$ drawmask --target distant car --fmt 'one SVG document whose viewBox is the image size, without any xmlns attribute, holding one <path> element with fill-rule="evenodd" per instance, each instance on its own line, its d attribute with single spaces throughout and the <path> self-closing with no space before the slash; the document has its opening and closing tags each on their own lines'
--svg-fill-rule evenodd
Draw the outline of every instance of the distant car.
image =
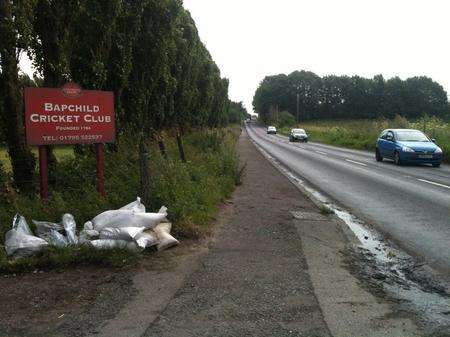
<svg viewBox="0 0 450 337">
<path fill-rule="evenodd" d="M 267 134 L 277 134 L 277 131 L 275 126 L 269 126 L 267 129 Z"/>
<path fill-rule="evenodd" d="M 308 142 L 308 136 L 304 129 L 292 129 L 290 132 L 289 137 L 289 141 L 292 142 L 300 141 L 301 142 Z"/>
<path fill-rule="evenodd" d="M 376 160 L 380 162 L 385 158 L 394 160 L 395 164 L 399 165 L 411 163 L 424 164 L 430 164 L 435 167 L 439 167 L 443 158 L 443 153 L 440 147 L 436 144 L 434 139 L 430 139 L 422 132 L 418 130 L 408 129 L 387 129 L 381 133 L 377 141 L 375 153 Z"/>
</svg>

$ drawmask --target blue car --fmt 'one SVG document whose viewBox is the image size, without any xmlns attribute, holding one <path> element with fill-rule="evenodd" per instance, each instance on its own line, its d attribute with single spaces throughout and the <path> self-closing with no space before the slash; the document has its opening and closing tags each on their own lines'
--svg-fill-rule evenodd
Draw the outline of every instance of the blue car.
<svg viewBox="0 0 450 337">
<path fill-rule="evenodd" d="M 385 158 L 392 159 L 397 165 L 408 164 L 430 164 L 435 167 L 439 167 L 443 158 L 443 153 L 440 147 L 435 144 L 435 140 L 429 138 L 422 132 L 418 130 L 408 129 L 389 129 L 383 131 L 378 138 L 376 146 L 376 160 L 380 162 Z"/>
</svg>

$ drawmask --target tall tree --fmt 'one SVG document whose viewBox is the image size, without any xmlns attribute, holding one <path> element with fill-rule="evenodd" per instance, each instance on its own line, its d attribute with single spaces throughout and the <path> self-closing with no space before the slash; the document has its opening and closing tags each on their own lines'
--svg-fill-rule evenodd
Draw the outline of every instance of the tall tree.
<svg viewBox="0 0 450 337">
<path fill-rule="evenodd" d="M 31 29 L 31 24 L 30 20 L 33 16 L 32 13 L 34 2 L 25 0 L 2 0 L 0 3 L 0 54 L 1 76 L 1 90 L 3 98 L 3 110 L 2 117 L 7 139 L 8 151 L 12 162 L 14 183 L 22 190 L 31 191 L 34 189 L 33 183 L 34 177 L 35 159 L 26 143 L 24 130 L 22 95 L 19 84 L 18 66 L 19 56 L 28 45 Z"/>
</svg>

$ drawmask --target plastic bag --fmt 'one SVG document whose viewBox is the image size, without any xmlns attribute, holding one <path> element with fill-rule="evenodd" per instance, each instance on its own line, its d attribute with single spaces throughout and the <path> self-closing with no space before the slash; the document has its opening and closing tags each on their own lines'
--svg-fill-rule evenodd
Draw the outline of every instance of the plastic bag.
<svg viewBox="0 0 450 337">
<path fill-rule="evenodd" d="M 91 221 L 87 221 L 84 225 L 84 230 L 94 230 L 93 225 Z"/>
<path fill-rule="evenodd" d="M 61 231 L 63 228 L 60 224 L 43 221 L 40 221 L 32 220 L 36 228 L 36 233 L 38 237 L 44 238 L 45 235 L 49 233 L 53 230 L 57 231 Z"/>
<path fill-rule="evenodd" d="M 94 240 L 89 243 L 95 248 L 101 250 L 106 249 L 104 250 L 113 249 L 124 249 L 128 250 L 132 252 L 137 252 L 141 250 L 137 245 L 135 242 L 129 242 L 122 240 L 98 239 L 100 240 Z"/>
<path fill-rule="evenodd" d="M 158 251 L 166 250 L 166 249 L 170 248 L 179 244 L 179 241 L 173 237 L 170 233 L 171 229 L 171 223 L 160 223 L 162 224 L 157 225 L 154 229 L 155 234 L 157 235 L 158 241 L 157 247 Z"/>
<path fill-rule="evenodd" d="M 16 214 L 13 220 L 13 225 L 11 230 L 6 233 L 5 238 L 5 249 L 8 256 L 13 256 L 17 258 L 31 256 L 42 250 L 42 249 L 49 244 L 44 240 L 33 235 L 24 217 L 23 217 L 18 214 Z"/>
<path fill-rule="evenodd" d="M 62 218 L 62 224 L 66 233 L 67 238 L 69 244 L 74 245 L 78 244 L 78 239 L 76 233 L 76 223 L 74 218 L 73 215 L 69 214 L 64 214 Z"/>
<path fill-rule="evenodd" d="M 22 232 L 25 234 L 34 236 L 33 235 L 33 234 L 25 218 L 19 214 L 16 214 L 13 219 L 13 224 L 12 229 L 18 231 Z"/>
<path fill-rule="evenodd" d="M 137 213 L 133 211 L 127 210 L 112 210 L 104 212 L 98 215 L 92 220 L 93 226 L 95 230 L 100 231 L 104 228 L 111 228 L 134 227 L 144 227 L 147 229 L 153 228 L 158 224 L 164 221 L 167 221 L 166 217 L 167 215 L 166 208 L 163 213 Z"/>
<path fill-rule="evenodd" d="M 127 241 L 133 241 L 137 235 L 143 232 L 145 228 L 143 227 L 123 227 L 121 228 L 105 228 L 100 231 L 100 239 L 122 240 Z"/>
<path fill-rule="evenodd" d="M 136 201 L 133 202 L 119 209 L 122 210 L 130 210 L 139 213 L 145 213 L 146 211 L 145 204 L 144 206 L 141 202 L 141 198 L 139 197 L 137 197 Z"/>
<path fill-rule="evenodd" d="M 83 229 L 79 234 L 78 244 L 83 244 L 87 243 L 91 241 L 99 238 L 99 232 L 92 229 Z"/>
<path fill-rule="evenodd" d="M 135 237 L 135 241 L 139 248 L 145 249 L 153 246 L 157 244 L 158 244 L 158 240 L 156 236 L 156 234 L 148 232 L 142 232 Z"/>
<path fill-rule="evenodd" d="M 57 231 L 55 230 L 50 230 L 50 231 L 44 234 L 43 234 L 42 238 L 46 241 L 52 246 L 60 247 L 60 248 L 68 246 L 69 243 L 66 237 Z"/>
</svg>

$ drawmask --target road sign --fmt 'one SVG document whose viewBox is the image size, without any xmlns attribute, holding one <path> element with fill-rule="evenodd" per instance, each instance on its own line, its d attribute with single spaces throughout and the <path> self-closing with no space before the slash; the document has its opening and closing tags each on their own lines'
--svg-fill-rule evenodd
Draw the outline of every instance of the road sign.
<svg viewBox="0 0 450 337">
<path fill-rule="evenodd" d="M 62 88 L 25 88 L 25 122 L 28 145 L 84 144 L 95 143 L 110 143 L 115 141 L 115 128 L 114 97 L 112 92 L 103 91 L 83 90 L 77 84 L 69 83 Z"/>
<path fill-rule="evenodd" d="M 115 126 L 114 97 L 112 92 L 103 91 L 83 90 L 76 83 L 68 83 L 61 88 L 25 88 L 25 121 L 27 141 L 29 145 L 39 145 L 39 155 L 41 199 L 48 200 L 48 180 L 47 145 L 80 144 L 95 144 L 97 164 L 97 188 L 100 195 L 105 197 L 104 164 L 103 144 L 115 142 Z"/>
</svg>

